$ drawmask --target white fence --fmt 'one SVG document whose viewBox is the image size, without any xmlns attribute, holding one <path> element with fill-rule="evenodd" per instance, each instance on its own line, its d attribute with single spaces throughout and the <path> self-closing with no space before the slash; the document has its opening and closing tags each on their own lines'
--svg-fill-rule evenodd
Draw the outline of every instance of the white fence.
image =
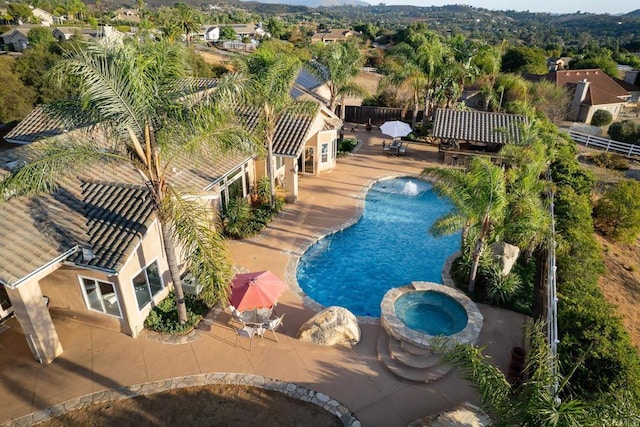
<svg viewBox="0 0 640 427">
<path fill-rule="evenodd" d="M 570 130 L 568 133 L 574 141 L 588 147 L 590 146 L 599 148 L 609 152 L 609 151 L 621 154 L 627 157 L 640 156 L 640 145 L 636 145 L 620 142 L 583 133 Z"/>
</svg>

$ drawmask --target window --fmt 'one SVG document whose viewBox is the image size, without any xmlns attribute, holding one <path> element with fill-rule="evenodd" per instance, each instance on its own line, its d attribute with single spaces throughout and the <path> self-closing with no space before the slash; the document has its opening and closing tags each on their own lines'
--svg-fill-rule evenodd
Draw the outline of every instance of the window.
<svg viewBox="0 0 640 427">
<path fill-rule="evenodd" d="M 277 171 L 284 166 L 284 157 L 275 157 L 275 171 Z"/>
<path fill-rule="evenodd" d="M 141 271 L 138 275 L 134 277 L 132 281 L 139 309 L 144 308 L 152 299 L 156 295 L 163 289 L 163 286 L 158 269 L 157 261 L 154 262 Z"/>
<path fill-rule="evenodd" d="M 321 146 L 321 162 L 324 163 L 328 162 L 328 152 L 329 144 L 327 143 L 323 143 Z"/>
<path fill-rule="evenodd" d="M 333 148 L 331 158 L 334 159 L 336 158 L 337 148 L 338 144 L 338 140 L 337 138 L 333 140 L 332 147 Z"/>
<path fill-rule="evenodd" d="M 80 278 L 80 281 L 85 301 L 89 309 L 97 311 L 114 316 L 121 317 L 121 313 L 118 298 L 112 283 L 97 280 L 89 278 Z"/>
</svg>

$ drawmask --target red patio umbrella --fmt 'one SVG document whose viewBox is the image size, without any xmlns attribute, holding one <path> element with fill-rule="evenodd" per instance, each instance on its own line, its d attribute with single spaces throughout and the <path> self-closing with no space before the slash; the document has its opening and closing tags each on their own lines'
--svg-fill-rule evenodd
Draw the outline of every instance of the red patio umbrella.
<svg viewBox="0 0 640 427">
<path fill-rule="evenodd" d="M 272 273 L 269 271 L 262 271 L 260 272 L 244 273 L 236 274 L 232 282 L 232 290 L 230 300 L 231 304 L 240 312 L 263 308 L 272 308 L 278 298 L 286 288 L 286 284 Z"/>
</svg>

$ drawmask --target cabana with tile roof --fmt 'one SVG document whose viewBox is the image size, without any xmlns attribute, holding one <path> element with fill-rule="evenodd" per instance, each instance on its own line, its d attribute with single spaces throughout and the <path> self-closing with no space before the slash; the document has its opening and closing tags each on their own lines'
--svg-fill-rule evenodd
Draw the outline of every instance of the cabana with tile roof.
<svg viewBox="0 0 640 427">
<path fill-rule="evenodd" d="M 438 109 L 435 114 L 432 136 L 439 144 L 446 164 L 454 164 L 473 154 L 489 153 L 498 160 L 497 154 L 502 146 L 509 143 L 518 143 L 521 137 L 521 126 L 527 123 L 527 118 L 520 115 L 487 112 Z"/>
</svg>

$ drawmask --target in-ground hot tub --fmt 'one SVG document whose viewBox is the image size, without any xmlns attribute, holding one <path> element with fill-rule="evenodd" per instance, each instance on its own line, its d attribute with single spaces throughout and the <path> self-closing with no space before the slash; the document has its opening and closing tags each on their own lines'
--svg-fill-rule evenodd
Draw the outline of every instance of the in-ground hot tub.
<svg viewBox="0 0 640 427">
<path fill-rule="evenodd" d="M 430 340 L 436 336 L 447 336 L 462 344 L 473 344 L 477 341 L 483 322 L 483 318 L 475 304 L 463 293 L 451 287 L 429 282 L 413 282 L 411 286 L 390 289 L 385 295 L 381 304 L 381 322 L 386 331 L 396 339 L 409 342 L 420 347 L 428 348 Z"/>
</svg>

